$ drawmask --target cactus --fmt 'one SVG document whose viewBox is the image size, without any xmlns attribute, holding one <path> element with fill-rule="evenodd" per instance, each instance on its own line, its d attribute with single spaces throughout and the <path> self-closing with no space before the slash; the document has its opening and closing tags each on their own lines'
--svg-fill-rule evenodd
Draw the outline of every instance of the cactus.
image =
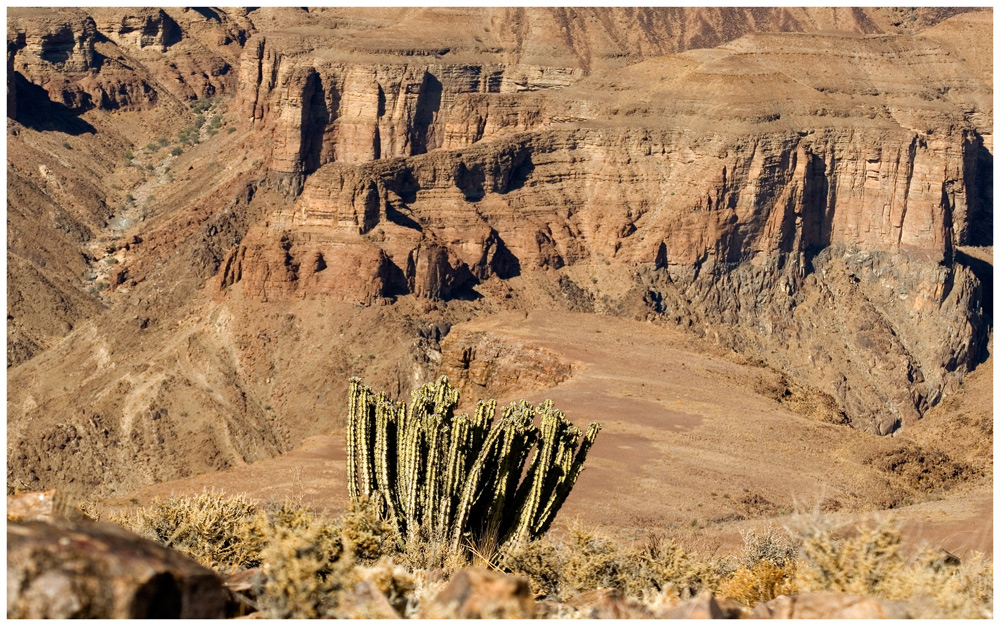
<svg viewBox="0 0 1000 626">
<path fill-rule="evenodd" d="M 536 408 L 524 401 L 510 404 L 496 419 L 496 401 L 478 401 L 474 415 L 455 415 L 460 393 L 443 377 L 413 391 L 409 405 L 391 400 L 385 393 L 375 393 L 357 378 L 350 379 L 347 442 L 348 489 L 351 501 L 376 500 L 405 543 L 424 533 L 459 550 L 464 541 L 477 541 L 486 536 L 495 536 L 504 549 L 545 534 L 573 486 L 601 427 L 593 422 L 583 436 L 548 399 Z M 522 480 L 522 471 L 533 447 L 534 453 Z"/>
</svg>

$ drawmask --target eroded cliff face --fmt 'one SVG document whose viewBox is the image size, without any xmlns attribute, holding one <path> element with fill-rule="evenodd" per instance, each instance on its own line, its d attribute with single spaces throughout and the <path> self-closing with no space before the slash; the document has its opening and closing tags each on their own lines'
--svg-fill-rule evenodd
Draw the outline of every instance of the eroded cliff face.
<svg viewBox="0 0 1000 626">
<path fill-rule="evenodd" d="M 971 270 L 955 262 L 955 248 L 982 237 L 991 204 L 988 174 L 991 110 L 982 90 L 957 77 L 971 72 L 935 38 L 755 34 L 718 49 L 647 61 L 610 76 L 599 74 L 541 100 L 490 92 L 484 69 L 440 66 L 304 69 L 290 60 L 278 60 L 262 40 L 256 49 L 273 63 L 255 76 L 253 125 L 277 118 L 271 167 L 278 175 L 310 172 L 298 201 L 252 229 L 219 274 L 221 290 L 243 281 L 246 293 L 260 299 L 297 299 L 320 293 L 366 306 L 407 294 L 436 299 L 467 297 L 484 281 L 595 263 L 627 265 L 649 313 L 685 322 L 796 375 L 831 395 L 854 424 L 884 435 L 918 416 L 977 362 L 983 344 L 982 288 Z M 323 113 L 260 100 L 261 76 L 276 77 L 265 92 L 305 89 L 297 103 L 313 102 Z M 434 117 L 422 118 L 419 109 L 429 83 L 441 87 Z M 497 135 L 485 133 L 491 109 L 529 125 L 497 123 Z M 335 99 L 308 96 L 328 83 Z M 926 98 L 928 92 L 949 94 L 944 100 Z"/>
<path fill-rule="evenodd" d="M 982 292 L 989 279 L 963 247 L 992 245 L 992 60 L 979 49 L 992 37 L 991 13 L 862 9 L 303 9 L 280 7 L 255 9 L 12 9 L 8 21 L 8 352 L 8 478 L 11 484 L 85 492 L 121 489 L 271 457 L 339 424 L 344 380 L 357 374 L 398 396 L 448 370 L 474 389 L 548 385 L 569 374 L 570 365 L 485 337 L 446 337 L 451 324 L 499 311 L 544 308 L 636 317 L 685 327 L 784 373 L 793 384 L 819 391 L 827 419 L 885 435 L 916 419 L 975 366 L 992 322 Z M 157 167 L 154 209 L 116 244 L 113 284 L 98 299 L 80 278 L 100 253 L 127 191 L 146 198 L 148 175 L 121 156 L 192 125 L 196 99 L 232 94 L 214 108 L 226 127 L 168 162 L 163 150 L 143 162 Z M 536 364 L 523 373 L 513 366 L 522 358 Z"/>
<path fill-rule="evenodd" d="M 17 50 L 8 67 L 27 81 L 44 89 L 47 99 L 76 113 L 97 109 L 108 111 L 149 111 L 165 99 L 172 105 L 229 91 L 235 81 L 232 65 L 246 39 L 250 25 L 238 15 L 208 10 L 210 17 L 191 9 L 136 8 L 132 9 L 84 9 L 70 8 L 54 12 L 43 9 L 17 8 L 10 12 L 7 25 L 8 51 Z"/>
</svg>

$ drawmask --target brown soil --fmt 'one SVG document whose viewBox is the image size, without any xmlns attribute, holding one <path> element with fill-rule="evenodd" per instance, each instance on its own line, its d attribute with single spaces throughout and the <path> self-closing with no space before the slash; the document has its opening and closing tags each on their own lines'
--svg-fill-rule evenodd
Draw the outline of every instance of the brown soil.
<svg viewBox="0 0 1000 626">
<path fill-rule="evenodd" d="M 618 536 L 640 537 L 653 530 L 682 536 L 709 550 L 735 549 L 740 543 L 739 530 L 763 524 L 788 524 L 792 513 L 822 506 L 839 523 L 862 522 L 889 506 L 896 507 L 885 514 L 902 523 L 909 537 L 957 553 L 992 550 L 991 476 L 971 474 L 932 492 L 923 482 L 906 483 L 868 462 L 904 448 L 920 452 L 922 444 L 904 437 L 882 438 L 795 414 L 771 398 L 749 391 L 762 374 L 759 367 L 743 364 L 711 344 L 654 324 L 587 314 L 540 312 L 528 314 L 503 314 L 470 322 L 455 329 L 490 333 L 518 343 L 544 349 L 573 362 L 573 377 L 547 390 L 530 393 L 526 398 L 537 403 L 549 397 L 578 426 L 597 420 L 604 426 L 578 483 L 560 515 L 562 525 L 576 519 L 614 531 Z M 108 507 L 207 489 L 246 494 L 262 500 L 293 498 L 335 514 L 347 504 L 343 435 L 336 432 L 311 438 L 293 452 L 250 465 L 156 485 L 105 501 Z M 973 378 L 969 397 L 980 395 L 986 375 Z M 968 402 L 964 390 L 957 393 L 952 403 Z"/>
</svg>

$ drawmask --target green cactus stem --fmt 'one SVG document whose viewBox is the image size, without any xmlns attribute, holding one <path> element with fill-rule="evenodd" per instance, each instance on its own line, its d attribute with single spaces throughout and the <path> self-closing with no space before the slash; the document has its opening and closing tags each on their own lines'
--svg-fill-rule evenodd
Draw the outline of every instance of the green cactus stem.
<svg viewBox="0 0 1000 626">
<path fill-rule="evenodd" d="M 444 376 L 413 391 L 409 405 L 391 400 L 385 393 L 375 393 L 356 378 L 350 380 L 347 437 L 348 492 L 353 502 L 376 497 L 384 504 L 384 513 L 407 544 L 423 533 L 449 543 L 457 551 L 465 541 L 477 541 L 492 534 L 504 550 L 545 533 L 574 486 L 601 426 L 593 422 L 584 437 L 548 400 L 536 407 L 524 401 L 510 404 L 497 419 L 495 400 L 479 401 L 472 416 L 454 413 L 460 394 Z M 526 473 L 523 465 L 534 451 Z"/>
</svg>

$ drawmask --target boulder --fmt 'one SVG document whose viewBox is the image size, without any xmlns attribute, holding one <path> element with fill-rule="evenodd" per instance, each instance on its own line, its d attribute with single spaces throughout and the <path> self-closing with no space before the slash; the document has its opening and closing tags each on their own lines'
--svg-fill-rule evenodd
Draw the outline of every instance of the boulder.
<svg viewBox="0 0 1000 626">
<path fill-rule="evenodd" d="M 230 613 L 232 617 L 245 617 L 254 613 L 259 605 L 259 601 L 264 592 L 267 579 L 266 574 L 258 567 L 231 573 L 225 580 L 223 584 L 230 593 L 232 597 L 233 608 Z"/>
<path fill-rule="evenodd" d="M 761 603 L 756 606 L 752 614 L 752 618 L 779 619 L 905 619 L 913 617 L 904 604 L 867 597 L 828 591 L 817 591 L 794 596 L 780 596 L 766 603 Z"/>
<path fill-rule="evenodd" d="M 534 601 L 527 580 L 482 568 L 473 567 L 460 570 L 452 578 L 448 584 L 420 613 L 421 618 L 433 618 L 488 619 L 503 618 L 524 619 L 533 617 L 535 612 Z"/>
<path fill-rule="evenodd" d="M 697 596 L 659 613 L 657 617 L 661 619 L 723 619 L 733 617 L 738 617 L 738 615 L 732 615 L 722 609 L 712 593 L 706 590 L 702 592 Z"/>
<path fill-rule="evenodd" d="M 361 580 L 354 584 L 350 591 L 345 594 L 334 613 L 336 617 L 348 619 L 401 619 L 399 615 L 386 597 L 371 581 Z"/>
<path fill-rule="evenodd" d="M 636 600 L 626 597 L 620 589 L 612 588 L 601 588 L 578 594 L 567 600 L 565 604 L 578 612 L 577 617 L 585 619 L 650 619 L 655 617 L 646 607 Z"/>
<path fill-rule="evenodd" d="M 228 595 L 218 575 L 187 557 L 111 524 L 82 520 L 57 520 L 53 521 L 7 521 L 7 618 L 220 618 L 226 616 Z"/>
<path fill-rule="evenodd" d="M 65 496 L 55 489 L 42 492 L 22 492 L 7 496 L 7 521 L 24 521 L 31 520 L 50 521 L 61 518 L 74 519 L 85 519 L 85 515 L 69 503 Z"/>
</svg>

